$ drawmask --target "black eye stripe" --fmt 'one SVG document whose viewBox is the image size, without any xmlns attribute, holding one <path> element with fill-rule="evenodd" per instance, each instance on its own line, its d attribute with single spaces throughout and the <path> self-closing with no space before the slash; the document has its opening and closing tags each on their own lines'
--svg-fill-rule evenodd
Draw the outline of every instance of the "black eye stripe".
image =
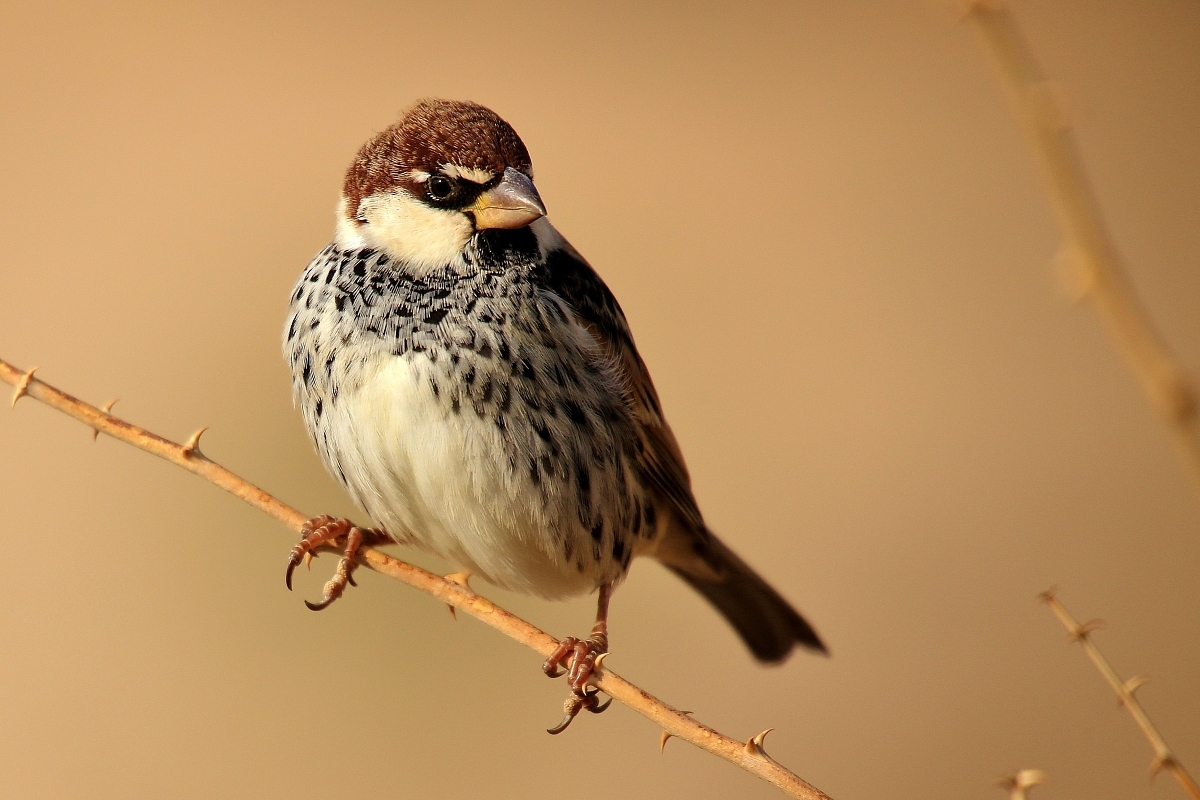
<svg viewBox="0 0 1200 800">
<path fill-rule="evenodd" d="M 483 185 L 459 178 L 451 178 L 442 174 L 433 174 L 424 183 L 425 198 L 429 204 L 439 208 L 456 209 L 462 209 L 472 204 L 480 194 L 498 183 L 500 179 L 494 179 Z"/>
</svg>

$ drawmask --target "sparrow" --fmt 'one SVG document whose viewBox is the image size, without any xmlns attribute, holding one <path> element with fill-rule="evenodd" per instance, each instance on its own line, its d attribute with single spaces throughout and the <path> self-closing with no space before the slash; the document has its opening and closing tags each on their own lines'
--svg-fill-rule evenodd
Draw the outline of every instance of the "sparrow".
<svg viewBox="0 0 1200 800">
<path fill-rule="evenodd" d="M 333 241 L 312 260 L 294 288 L 284 332 L 284 351 L 308 433 L 328 470 L 378 527 L 370 529 L 324 515 L 310 520 L 288 560 L 287 586 L 295 567 L 317 547 L 336 543 L 344 553 L 316 611 L 336 601 L 352 578 L 357 550 L 366 543 L 411 544 L 456 565 L 460 584 L 475 575 L 498 587 L 552 599 L 598 592 L 596 624 L 586 640 L 568 636 L 542 667 L 553 678 L 566 666 L 571 690 L 560 732 L 580 710 L 603 711 L 587 681 L 608 646 L 608 601 L 637 557 L 654 557 L 706 598 L 726 618 L 758 660 L 781 663 L 797 644 L 824 653 L 819 635 L 783 597 L 708 529 L 697 504 L 683 457 L 619 303 L 599 275 L 551 224 L 535 185 L 530 155 L 514 129 L 493 111 L 474 103 L 426 98 L 362 146 L 344 178 Z"/>
</svg>

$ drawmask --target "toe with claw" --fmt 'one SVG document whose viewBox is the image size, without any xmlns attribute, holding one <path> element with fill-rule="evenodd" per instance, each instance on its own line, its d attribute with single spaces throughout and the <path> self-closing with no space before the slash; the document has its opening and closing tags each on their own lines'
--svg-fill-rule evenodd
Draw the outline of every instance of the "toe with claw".
<svg viewBox="0 0 1200 800">
<path fill-rule="evenodd" d="M 305 601 L 306 607 L 317 612 L 326 608 L 342 595 L 347 585 L 354 586 L 353 572 L 357 565 L 357 553 L 364 544 L 390 543 L 391 538 L 381 531 L 357 527 L 348 520 L 322 515 L 309 520 L 301 530 L 303 538 L 291 551 L 285 576 L 285 583 L 288 589 L 292 589 L 292 578 L 295 568 L 302 562 L 309 562 L 314 551 L 323 546 L 334 544 L 344 538 L 344 549 L 333 578 L 325 584 L 322 601 L 315 603 Z"/>
<path fill-rule="evenodd" d="M 561 722 L 556 726 L 546 730 L 552 735 L 557 735 L 566 729 L 582 709 L 595 714 L 603 713 L 612 703 L 612 697 L 603 703 L 598 700 L 599 690 L 578 694 L 572 693 L 564 703 L 564 716 Z"/>
<path fill-rule="evenodd" d="M 601 631 L 584 640 L 568 637 L 564 638 L 556 649 L 544 663 L 542 669 L 548 677 L 557 678 L 563 674 L 561 667 L 565 664 L 569 684 L 574 694 L 582 695 L 588 686 L 588 682 L 595 668 L 598 658 L 607 654 L 608 644 L 606 631 Z"/>
</svg>

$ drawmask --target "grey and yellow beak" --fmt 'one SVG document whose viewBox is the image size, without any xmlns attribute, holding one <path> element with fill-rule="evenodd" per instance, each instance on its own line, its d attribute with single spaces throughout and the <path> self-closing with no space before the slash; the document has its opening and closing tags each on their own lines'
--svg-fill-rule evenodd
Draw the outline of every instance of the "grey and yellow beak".
<svg viewBox="0 0 1200 800">
<path fill-rule="evenodd" d="M 475 202 L 465 210 L 473 213 L 476 229 L 514 229 L 526 226 L 546 214 L 546 209 L 533 183 L 524 173 L 509 167 L 505 171 L 500 183 L 480 195 Z"/>
</svg>

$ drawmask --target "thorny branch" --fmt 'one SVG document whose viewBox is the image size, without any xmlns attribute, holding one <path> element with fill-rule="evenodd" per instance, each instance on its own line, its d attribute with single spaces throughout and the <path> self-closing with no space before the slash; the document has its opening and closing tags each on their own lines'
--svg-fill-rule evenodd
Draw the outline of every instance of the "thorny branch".
<svg viewBox="0 0 1200 800">
<path fill-rule="evenodd" d="M 1175 439 L 1200 489 L 1200 399 L 1151 321 L 1122 270 L 1121 259 L 1108 232 L 1074 140 L 1070 119 L 1032 56 L 1004 0 L 971 0 L 967 5 L 968 15 L 975 23 L 993 57 L 1043 171 L 1066 241 L 1061 262 L 1074 276 L 1072 281 L 1106 322 L 1113 337 Z"/>
<path fill-rule="evenodd" d="M 206 479 L 266 513 L 297 533 L 309 518 L 205 456 L 199 448 L 202 427 L 183 446 L 120 419 L 109 413 L 115 400 L 100 410 L 33 377 L 34 370 L 22 371 L 0 359 L 0 379 L 15 387 L 11 404 L 26 395 L 79 420 L 99 432 L 152 453 Z M 677 737 L 724 759 L 777 786 L 789 796 L 803 800 L 829 800 L 828 796 L 769 757 L 763 748 L 763 740 L 769 729 L 743 742 L 727 737 L 674 709 L 624 679 L 597 661 L 593 683 L 607 694 L 656 723 L 666 735 Z M 365 546 L 358 553 L 360 564 L 416 588 L 502 632 L 546 657 L 558 647 L 558 640 L 484 598 L 464 586 Z"/>
<path fill-rule="evenodd" d="M 1043 172 L 1066 242 L 1059 261 L 1080 295 L 1088 299 L 1107 324 L 1114 339 L 1172 434 L 1200 490 L 1200 398 L 1142 307 L 1122 268 L 1121 260 L 1105 224 L 1078 151 L 1069 118 L 1025 42 L 1005 0 L 967 0 L 966 9 L 993 58 Z M 1133 694 L 1145 679 L 1138 676 L 1123 682 L 1090 638 L 1098 622 L 1078 623 L 1049 590 L 1042 596 L 1075 641 L 1079 642 L 1156 751 L 1150 774 L 1168 769 L 1192 800 L 1200 800 L 1200 787 L 1173 754 Z M 1017 793 L 1019 780 L 1005 786 Z"/>
<path fill-rule="evenodd" d="M 1079 642 L 1096 667 L 1116 694 L 1119 702 L 1135 721 L 1155 751 L 1155 758 L 1151 766 L 1151 777 L 1164 769 L 1170 772 L 1192 800 L 1200 800 L 1200 787 L 1171 751 L 1135 696 L 1135 692 L 1144 682 L 1144 677 L 1138 676 L 1123 681 L 1091 639 L 1091 634 L 1099 625 L 1098 621 L 1078 623 L 1058 600 L 1055 589 L 1050 589 L 1038 598 L 1050 607 L 1068 632 L 1071 640 Z"/>
</svg>

